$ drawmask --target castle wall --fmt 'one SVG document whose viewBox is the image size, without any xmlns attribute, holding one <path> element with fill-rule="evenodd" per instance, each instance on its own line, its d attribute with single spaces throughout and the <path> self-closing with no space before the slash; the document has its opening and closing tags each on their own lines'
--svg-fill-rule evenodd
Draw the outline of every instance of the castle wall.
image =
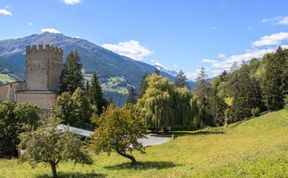
<svg viewBox="0 0 288 178">
<path fill-rule="evenodd" d="M 41 91 L 48 90 L 58 90 L 58 82 L 60 77 L 63 64 L 62 65 L 63 57 L 63 53 L 62 49 L 47 45 L 41 45 L 37 46 L 33 45 L 35 46 L 30 46 L 26 48 L 26 67 L 25 74 L 26 90 L 32 90 L 36 91 L 37 90 Z"/>
<path fill-rule="evenodd" d="M 0 86 L 0 101 L 11 100 L 17 101 L 16 100 L 16 91 L 20 90 L 24 90 L 25 88 L 25 83 L 23 82 L 15 82 L 13 83 L 7 84 Z"/>
<path fill-rule="evenodd" d="M 22 91 L 16 93 L 17 103 L 18 104 L 24 103 L 28 103 L 36 105 L 38 105 L 41 110 L 51 110 L 55 105 L 57 97 L 57 93 L 53 92 L 43 91 L 45 92 L 33 91 Z"/>
</svg>

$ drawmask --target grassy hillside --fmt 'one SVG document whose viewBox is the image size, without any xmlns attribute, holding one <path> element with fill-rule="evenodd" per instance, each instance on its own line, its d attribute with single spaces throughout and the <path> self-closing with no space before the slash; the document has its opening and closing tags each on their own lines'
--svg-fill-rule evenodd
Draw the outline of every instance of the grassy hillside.
<svg viewBox="0 0 288 178">
<path fill-rule="evenodd" d="M 95 163 L 91 166 L 74 165 L 73 163 L 60 164 L 58 171 L 65 177 L 95 177 L 95 175 L 102 177 L 176 177 L 276 177 L 288 177 L 288 112 L 283 110 L 269 114 L 247 121 L 234 124 L 224 128 L 210 128 L 194 132 L 175 132 L 178 136 L 176 139 L 162 145 L 146 148 L 147 154 L 142 155 L 135 152 L 136 158 L 143 163 L 136 168 L 130 168 L 126 160 L 113 153 L 109 158 L 105 153 L 94 157 Z M 28 164 L 17 164 L 17 160 L 0 160 L 0 177 L 44 177 L 51 174 L 49 167 L 40 166 L 32 170 Z"/>
<path fill-rule="evenodd" d="M 17 80 L 15 79 L 9 75 L 7 74 L 0 74 L 0 82 L 4 84 L 14 82 Z"/>
</svg>

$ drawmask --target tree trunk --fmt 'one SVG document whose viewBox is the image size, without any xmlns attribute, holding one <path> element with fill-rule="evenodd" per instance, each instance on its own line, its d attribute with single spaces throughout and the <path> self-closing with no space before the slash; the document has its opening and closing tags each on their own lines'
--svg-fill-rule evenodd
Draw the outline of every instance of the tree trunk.
<svg viewBox="0 0 288 178">
<path fill-rule="evenodd" d="M 56 164 L 53 162 L 49 162 L 52 170 L 53 178 L 56 178 L 57 177 Z"/>
<path fill-rule="evenodd" d="M 117 149 L 117 151 L 116 149 L 117 153 L 124 157 L 125 157 L 131 160 L 131 162 L 132 160 L 131 165 L 134 166 L 138 163 L 137 162 L 134 156 L 128 154 L 124 152 L 121 152 L 121 151 Z"/>
</svg>

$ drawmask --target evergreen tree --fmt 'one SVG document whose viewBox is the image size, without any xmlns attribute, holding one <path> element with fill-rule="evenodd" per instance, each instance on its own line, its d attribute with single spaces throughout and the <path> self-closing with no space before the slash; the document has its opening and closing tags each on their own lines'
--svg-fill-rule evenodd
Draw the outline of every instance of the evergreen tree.
<svg viewBox="0 0 288 178">
<path fill-rule="evenodd" d="M 263 76 L 262 83 L 263 98 L 265 102 L 266 107 L 271 111 L 280 110 L 283 106 L 283 94 L 281 90 L 282 82 L 282 75 L 281 64 L 283 64 L 283 62 L 281 59 L 282 54 L 282 50 L 280 47 L 275 54 L 269 54 L 265 56 L 266 60 L 265 68 L 265 72 Z"/>
<path fill-rule="evenodd" d="M 102 114 L 103 110 L 107 105 L 107 102 L 104 97 L 103 94 L 102 88 L 98 80 L 96 73 L 93 73 L 93 74 L 90 86 L 89 93 L 88 91 L 89 95 L 90 103 L 96 106 L 97 110 L 96 112 L 98 115 Z"/>
<path fill-rule="evenodd" d="M 228 107 L 223 98 L 219 97 L 217 94 L 217 89 L 212 88 L 210 91 L 211 91 L 209 98 L 209 110 L 211 113 L 213 117 L 213 121 L 216 126 L 219 126 L 224 125 L 225 121 L 225 111 L 227 108 Z"/>
<path fill-rule="evenodd" d="M 59 88 L 60 92 L 68 92 L 72 93 L 79 87 L 83 88 L 83 77 L 81 69 L 82 71 L 82 66 L 80 62 L 80 58 L 78 53 L 77 51 L 75 52 L 71 52 L 67 57 L 66 61 L 64 65 L 64 68 L 62 72 L 60 77 Z"/>
<path fill-rule="evenodd" d="M 133 86 L 129 86 L 131 87 L 128 87 L 128 95 L 126 100 L 126 104 L 135 104 L 137 101 L 137 94 L 134 87 Z"/>
<path fill-rule="evenodd" d="M 209 87 L 209 83 L 208 81 L 206 72 L 204 67 L 202 67 L 196 79 L 195 87 L 194 88 L 194 92 L 198 98 L 202 98 L 207 96 L 208 95 Z"/>
<path fill-rule="evenodd" d="M 236 72 L 235 76 L 238 78 L 237 83 L 233 83 L 238 86 L 234 87 L 238 89 L 233 93 L 232 110 L 232 117 L 234 122 L 237 121 L 242 120 L 251 116 L 253 116 L 251 112 L 253 108 L 259 107 L 259 109 L 262 105 L 261 96 L 261 92 L 258 81 L 254 78 L 250 76 L 250 70 L 248 65 L 244 64 L 239 71 Z"/>
<path fill-rule="evenodd" d="M 188 85 L 186 81 L 187 79 L 187 78 L 183 71 L 181 69 L 180 72 L 176 75 L 175 84 L 177 87 L 182 88 L 187 87 L 188 89 Z"/>
<path fill-rule="evenodd" d="M 140 86 L 140 92 L 138 97 L 141 98 L 144 94 L 147 87 L 147 84 L 146 79 L 148 76 L 149 75 L 145 72 L 142 78 L 142 79 Z"/>
</svg>

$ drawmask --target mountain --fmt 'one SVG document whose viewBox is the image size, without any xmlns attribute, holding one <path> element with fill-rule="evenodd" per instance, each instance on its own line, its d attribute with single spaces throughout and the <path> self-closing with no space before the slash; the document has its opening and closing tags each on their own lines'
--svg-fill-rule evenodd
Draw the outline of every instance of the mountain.
<svg viewBox="0 0 288 178">
<path fill-rule="evenodd" d="M 41 34 L 36 34 L 22 38 L 15 39 L 11 39 L 0 41 L 0 71 L 7 71 L 18 80 L 23 80 L 24 69 L 25 65 L 25 50 L 27 45 L 46 44 L 50 44 L 62 48 L 64 52 L 64 61 L 66 58 L 67 54 L 74 50 L 78 50 L 87 78 L 95 71 L 103 84 L 105 95 L 109 100 L 111 97 L 116 104 L 121 105 L 125 100 L 127 92 L 126 88 L 130 85 L 134 85 L 138 90 L 142 77 L 146 71 L 149 74 L 156 70 L 154 66 L 138 61 L 136 61 L 128 57 L 122 56 L 90 42 L 84 39 L 69 37 L 62 34 L 50 33 L 45 33 Z M 163 70 L 160 74 L 172 80 L 175 78 Z"/>
<path fill-rule="evenodd" d="M 177 74 L 179 74 L 175 71 L 164 68 L 161 64 L 157 63 L 154 63 L 153 66 L 159 70 L 161 72 L 166 73 L 174 77 L 176 77 Z"/>
</svg>

